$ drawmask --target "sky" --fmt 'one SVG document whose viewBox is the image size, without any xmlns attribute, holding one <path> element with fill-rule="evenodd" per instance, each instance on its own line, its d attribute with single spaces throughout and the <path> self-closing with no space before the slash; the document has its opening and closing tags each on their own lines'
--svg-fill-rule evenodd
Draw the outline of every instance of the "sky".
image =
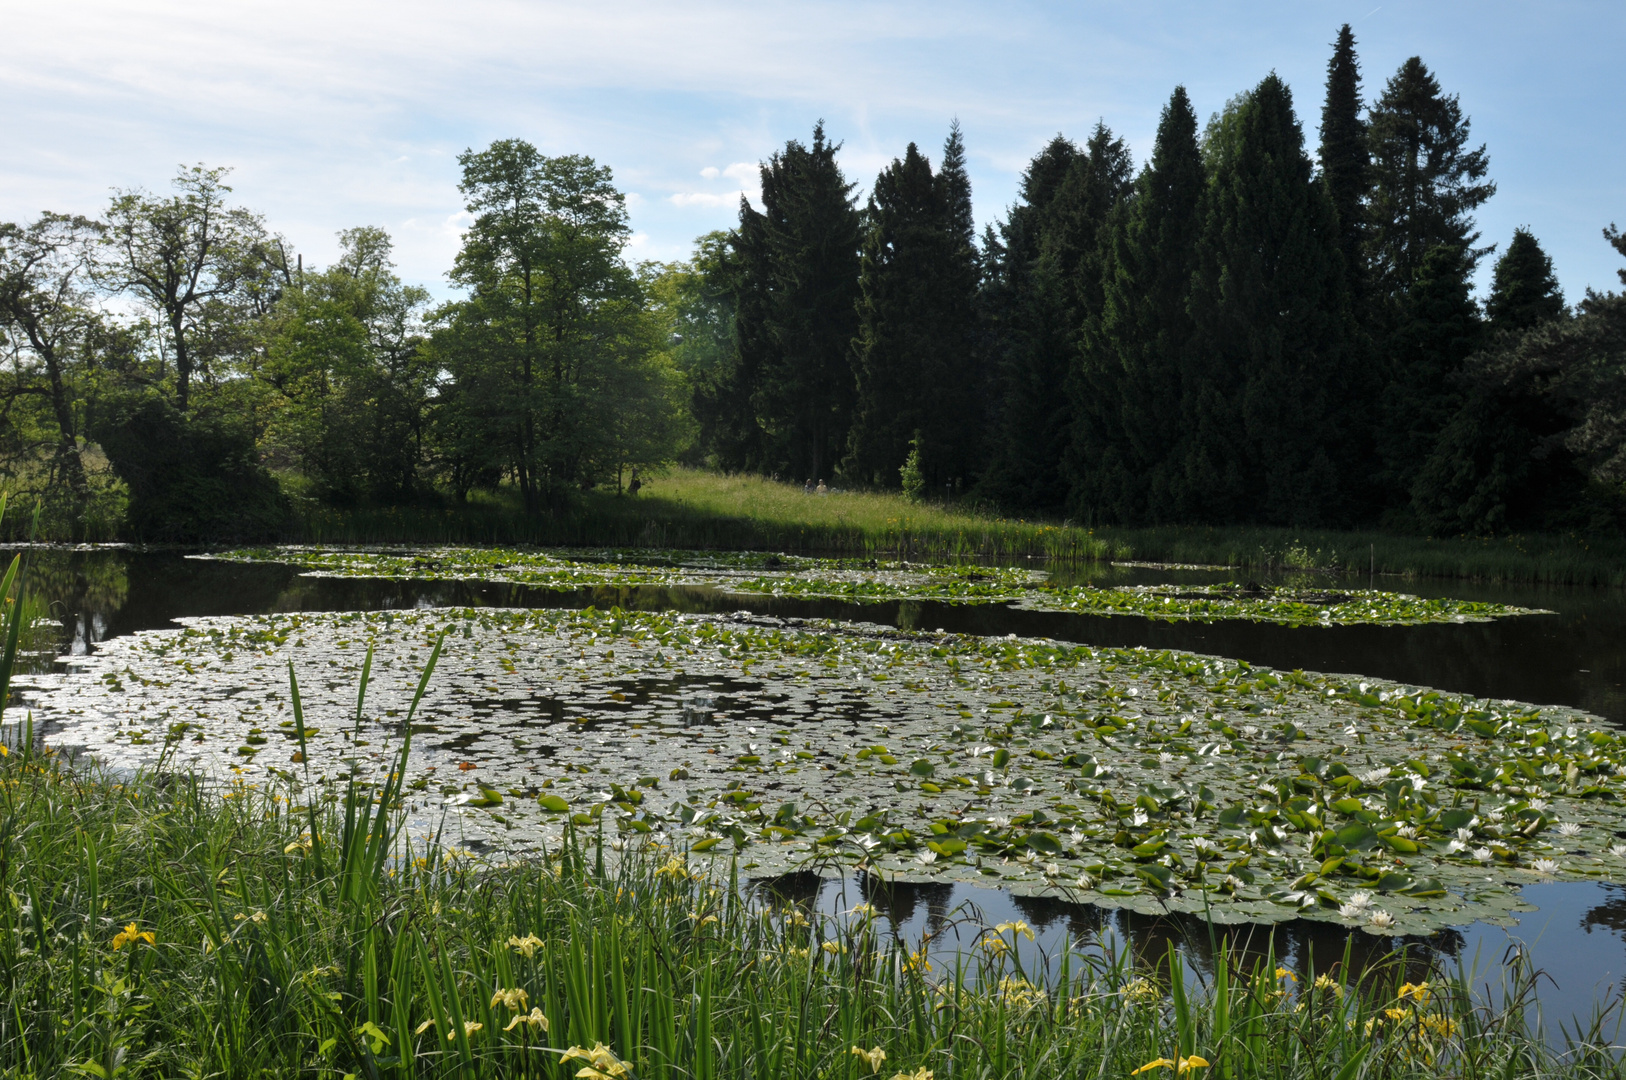
<svg viewBox="0 0 1626 1080">
<path fill-rule="evenodd" d="M 525 138 L 546 154 L 583 153 L 610 167 L 629 204 L 632 259 L 684 259 L 698 235 L 733 224 L 740 194 L 756 194 L 756 164 L 822 118 L 859 193 L 912 140 L 936 162 L 952 119 L 964 128 L 979 226 L 1005 216 L 1028 160 L 1058 131 L 1081 142 L 1099 119 L 1128 141 L 1138 166 L 1149 154 L 1160 110 L 1176 84 L 1184 84 L 1203 118 L 1274 70 L 1290 84 L 1309 145 L 1314 147 L 1330 47 L 1340 23 L 1354 26 L 1368 101 L 1408 56 L 1420 55 L 1472 120 L 1473 141 L 1487 143 L 1497 193 L 1477 214 L 1484 242 L 1505 245 L 1517 226 L 1530 227 L 1550 255 L 1567 298 L 1616 287 L 1619 258 L 1600 237 L 1605 224 L 1626 221 L 1626 4 L 1619 0 L 1259 2 L 813 2 L 557 3 L 544 0 L 216 1 L 0 0 L 0 19 L 11 41 L 0 68 L 0 220 L 22 221 L 43 210 L 97 214 L 115 189 L 163 189 L 182 163 L 230 166 L 235 200 L 259 212 L 315 266 L 335 258 L 337 230 L 367 223 L 390 231 L 402 276 L 442 296 L 466 217 L 458 191 L 457 154 L 501 138 Z"/>
</svg>

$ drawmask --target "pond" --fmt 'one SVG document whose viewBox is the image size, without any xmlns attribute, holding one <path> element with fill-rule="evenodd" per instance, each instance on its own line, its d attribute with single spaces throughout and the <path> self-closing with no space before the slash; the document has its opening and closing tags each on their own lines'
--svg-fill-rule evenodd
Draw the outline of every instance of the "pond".
<svg viewBox="0 0 1626 1080">
<path fill-rule="evenodd" d="M 1586 1014 L 1626 977 L 1626 861 L 1609 851 L 1626 832 L 1612 801 L 1580 796 L 1611 784 L 1602 738 L 1626 720 L 1626 602 L 1618 592 L 1393 580 L 1263 579 L 1223 595 L 1246 618 L 1177 619 L 1057 610 L 1095 587 L 1181 604 L 1233 579 L 1229 571 L 1092 566 L 1052 575 L 1050 593 L 999 593 L 1039 576 L 1022 567 L 941 580 L 852 565 L 720 565 L 674 573 L 669 563 L 536 585 L 535 567 L 389 568 L 398 578 L 307 576 L 288 563 L 189 558 L 177 552 L 37 551 L 32 588 L 43 615 L 39 653 L 62 652 L 22 689 L 40 708 L 48 739 L 123 765 L 169 759 L 260 774 L 377 766 L 399 737 L 415 673 L 443 630 L 446 651 L 415 725 L 412 764 L 421 822 L 450 821 L 472 846 L 521 847 L 573 816 L 686 837 L 827 905 L 862 894 L 911 932 L 969 900 L 996 918 L 1024 918 L 1053 944 L 1062 933 L 1145 952 L 1206 934 L 1198 900 L 1218 919 L 1275 924 L 1276 948 L 1291 961 L 1340 954 L 1350 933 L 1365 953 L 1408 944 L 1493 970 L 1510 939 L 1524 940 L 1558 983 L 1543 992 L 1550 1015 Z M 1395 625 L 1268 621 L 1248 599 L 1367 597 L 1367 589 L 1545 612 Z M 367 641 L 378 649 L 365 725 L 345 730 Z M 1577 763 L 1606 779 L 1558 775 L 1516 785 L 1518 759 Z M 305 745 L 286 708 L 290 656 L 306 698 Z M 1504 770 L 1500 780 L 1463 779 L 1457 758 Z M 1167 650 L 1228 659 L 1169 663 Z M 1321 820 L 1349 843 L 1329 850 Z M 1496 729 L 1474 737 L 1463 719 Z"/>
</svg>

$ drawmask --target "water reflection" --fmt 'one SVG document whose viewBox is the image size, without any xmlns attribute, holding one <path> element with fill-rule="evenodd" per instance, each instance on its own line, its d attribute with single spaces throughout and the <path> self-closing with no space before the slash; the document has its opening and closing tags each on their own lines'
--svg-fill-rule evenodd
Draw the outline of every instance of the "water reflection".
<svg viewBox="0 0 1626 1080">
<path fill-rule="evenodd" d="M 29 599 L 53 625 L 59 651 L 78 655 L 115 636 L 171 626 L 180 617 L 303 611 L 397 610 L 428 606 L 587 607 L 713 613 L 743 610 L 772 616 L 855 620 L 924 630 L 1048 637 L 1099 645 L 1171 648 L 1223 655 L 1280 668 L 1354 673 L 1489 697 L 1574 706 L 1626 724 L 1626 596 L 1617 590 L 1378 580 L 1378 587 L 1551 609 L 1556 613 L 1478 624 L 1411 627 L 1287 627 L 1254 622 L 1180 623 L 908 601 L 873 605 L 725 593 L 705 588 L 627 587 L 558 592 L 494 583 L 387 581 L 300 577 L 292 567 L 188 559 L 177 552 L 36 550 L 30 566 Z M 1401 942 L 1309 922 L 1213 931 L 1198 918 L 1151 917 L 955 885 L 904 885 L 867 878 L 825 883 L 809 873 L 755 886 L 782 901 L 833 913 L 865 900 L 881 908 L 891 926 L 908 935 L 937 934 L 940 948 L 968 947 L 975 932 L 963 918 L 970 903 L 989 924 L 1023 918 L 1052 952 L 1065 938 L 1147 963 L 1159 960 L 1171 944 L 1183 950 L 1193 971 L 1211 976 L 1214 947 L 1222 939 L 1251 961 L 1271 954 L 1299 970 L 1315 970 L 1342 960 L 1347 947 L 1357 968 L 1385 961 L 1403 944 L 1417 963 L 1442 958 L 1491 969 L 1512 940 L 1523 940 L 1554 981 L 1543 984 L 1543 1000 L 1552 1015 L 1583 1015 L 1626 983 L 1626 885 L 1602 882 L 1529 885 L 1523 894 L 1542 909 L 1512 930 L 1479 926 Z M 1229 573 L 1086 567 L 1073 576 L 1104 584 L 1228 581 Z M 473 703 L 489 712 L 550 708 L 548 701 Z M 1316 582 L 1362 588 L 1365 579 L 1337 582 L 1317 577 Z M 727 698 L 729 687 L 695 688 Z"/>
</svg>

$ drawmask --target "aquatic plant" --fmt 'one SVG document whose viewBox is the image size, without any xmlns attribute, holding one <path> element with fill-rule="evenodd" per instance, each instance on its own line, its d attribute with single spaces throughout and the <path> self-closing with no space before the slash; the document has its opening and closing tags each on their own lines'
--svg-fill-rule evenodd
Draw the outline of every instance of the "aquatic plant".
<svg viewBox="0 0 1626 1080">
<path fill-rule="evenodd" d="M 962 880 L 1149 912 L 1203 912 L 1220 922 L 1319 919 L 1379 934 L 1419 933 L 1524 911 L 1521 882 L 1626 872 L 1626 847 L 1613 838 L 1626 824 L 1626 738 L 1585 714 L 1166 651 L 1090 648 L 1049 641 L 915 634 L 844 624 L 589 611 L 437 610 L 190 620 L 186 628 L 117 638 L 32 700 L 70 742 L 121 768 L 166 764 L 208 774 L 294 781 L 401 775 L 417 836 L 435 831 L 518 854 L 558 844 L 567 822 L 624 839 L 651 837 L 699 856 L 737 858 L 748 873 L 871 871 L 904 880 Z M 409 681 L 433 648 L 443 649 L 440 671 L 408 729 Z M 375 652 L 373 705 L 353 723 L 346 696 Z M 302 673 L 303 715 L 291 711 L 279 686 L 287 657 Z M 388 748 L 407 729 L 416 736 L 400 767 Z"/>
<path fill-rule="evenodd" d="M 1202 621 L 1241 619 L 1298 625 L 1401 624 L 1480 621 L 1533 612 L 1508 605 L 1416 596 L 1370 589 L 1276 588 L 1239 584 L 1106 587 L 1051 581 L 1045 573 L 1022 568 L 822 559 L 758 552 L 728 553 L 603 551 L 595 552 L 460 548 L 347 551 L 317 548 L 240 549 L 208 557 L 237 561 L 286 563 L 323 576 L 500 581 L 546 589 L 705 586 L 729 592 L 875 603 L 921 599 L 956 604 L 1011 604 L 1025 609 Z"/>
</svg>

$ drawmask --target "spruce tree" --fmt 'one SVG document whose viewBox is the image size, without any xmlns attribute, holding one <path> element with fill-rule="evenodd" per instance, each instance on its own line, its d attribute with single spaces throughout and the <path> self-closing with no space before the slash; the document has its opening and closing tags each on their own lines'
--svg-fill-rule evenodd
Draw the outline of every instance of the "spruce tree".
<svg viewBox="0 0 1626 1080">
<path fill-rule="evenodd" d="M 1444 94 L 1437 80 L 1417 56 L 1403 63 L 1371 110 L 1369 134 L 1373 187 L 1368 250 L 1380 294 L 1393 305 L 1410 289 L 1428 253 L 1442 244 L 1462 248 L 1470 274 L 1484 251 L 1472 247 L 1479 235 L 1474 229 L 1473 211 L 1495 193 L 1495 183 L 1485 180 L 1489 160 L 1485 146 L 1469 148 L 1470 121 L 1463 113 L 1457 96 Z"/>
<path fill-rule="evenodd" d="M 1099 122 L 1083 152 L 1074 151 L 1063 173 L 1053 168 L 1060 156 L 1055 142 L 1034 163 L 1029 174 L 1052 185 L 1046 202 L 1024 206 L 1023 223 L 1037 234 L 1017 289 L 1019 329 L 1005 363 L 1000 423 L 992 449 L 989 494 L 1012 508 L 1049 511 L 1065 507 L 1071 481 L 1068 460 L 1075 455 L 1077 400 L 1088 393 L 1077 361 L 1083 327 L 1100 317 L 1104 226 L 1130 186 L 1132 165 L 1126 145 Z"/>
<path fill-rule="evenodd" d="M 1380 415 L 1383 421 L 1378 442 L 1391 504 L 1411 504 L 1419 470 L 1433 451 L 1440 433 L 1465 402 L 1458 376 L 1466 359 L 1479 344 L 1482 326 L 1470 291 L 1468 251 L 1458 245 L 1440 244 L 1427 254 L 1403 302 L 1400 318 L 1391 337 L 1395 374 L 1384 391 Z"/>
<path fill-rule="evenodd" d="M 1370 163 L 1366 125 L 1360 116 L 1362 107 L 1359 69 L 1352 28 L 1346 23 L 1340 29 L 1328 67 L 1325 102 L 1322 111 L 1319 156 L 1322 177 L 1339 219 L 1340 245 L 1352 290 L 1358 293 L 1364 277 L 1362 252 L 1366 201 L 1370 185 Z"/>
<path fill-rule="evenodd" d="M 1163 110 L 1151 159 L 1137 180 L 1127 212 L 1112 230 L 1098 332 L 1085 340 L 1086 353 L 1104 368 L 1119 371 L 1115 401 L 1122 440 L 1109 448 L 1093 463 L 1094 487 L 1075 490 L 1074 513 L 1085 520 L 1134 523 L 1178 520 L 1185 506 L 1179 475 L 1183 430 L 1181 419 L 1182 382 L 1193 329 L 1188 306 L 1206 174 L 1197 140 L 1197 119 L 1184 87 L 1177 87 Z"/>
<path fill-rule="evenodd" d="M 936 179 L 939 200 L 945 214 L 946 250 L 935 274 L 938 307 L 935 346 L 927 366 L 925 386 L 932 420 L 923 432 L 922 469 L 927 485 L 962 488 L 973 480 L 980 463 L 981 404 L 978 294 L 982 277 L 972 209 L 972 189 L 966 165 L 964 140 L 957 120 L 952 122 Z"/>
<path fill-rule="evenodd" d="M 1057 466 L 1069 435 L 1063 398 L 1067 365 L 1066 354 L 1054 348 L 1054 317 L 1048 306 L 1049 295 L 1037 286 L 1039 262 L 1045 247 L 1047 212 L 1080 155 L 1078 147 L 1059 133 L 1030 163 L 1024 174 L 1017 204 L 984 247 L 987 276 L 982 305 L 992 347 L 993 370 L 988 375 L 989 420 L 988 459 L 978 484 L 978 493 L 1000 505 L 1016 509 L 1047 508 L 1059 505 L 1065 494 Z"/>
<path fill-rule="evenodd" d="M 1340 484 L 1348 442 L 1338 410 L 1349 374 L 1351 327 L 1336 213 L 1325 187 L 1314 178 L 1287 86 L 1272 73 L 1211 129 L 1209 153 L 1216 168 L 1207 192 L 1190 304 L 1196 329 L 1185 406 L 1189 437 L 1185 478 L 1193 517 L 1219 522 L 1250 520 L 1298 526 L 1335 521 L 1347 512 Z"/>
<path fill-rule="evenodd" d="M 1626 236 L 1612 222 L 1611 225 L 1603 230 L 1603 234 L 1607 242 L 1624 257 L 1626 257 Z M 1626 284 L 1626 268 L 1617 269 L 1617 274 L 1623 284 Z"/>
<path fill-rule="evenodd" d="M 742 200 L 741 222 L 735 247 L 742 260 L 742 282 L 736 317 L 742 372 L 753 380 L 751 401 L 763 435 L 760 468 L 818 480 L 830 476 L 846 444 L 856 388 L 850 354 L 857 323 L 858 262 L 864 222 L 848 184 L 834 158 L 841 145 L 826 140 L 822 121 L 816 125 L 810 147 L 792 139 L 761 168 L 763 212 L 759 215 Z"/>
<path fill-rule="evenodd" d="M 1565 310 L 1564 298 L 1553 271 L 1552 262 L 1531 232 L 1523 228 L 1517 228 L 1507 250 L 1494 268 L 1492 290 L 1486 302 L 1486 316 L 1492 329 L 1518 333 L 1561 316 Z"/>
<path fill-rule="evenodd" d="M 857 380 L 857 404 L 842 473 L 858 483 L 895 488 L 912 441 L 933 418 L 925 392 L 935 344 L 940 298 L 935 288 L 937 273 L 949 249 L 946 210 L 928 161 L 911 142 L 902 160 L 895 159 L 877 178 L 868 206 L 868 230 L 860 262 L 859 327 L 854 345 Z"/>
</svg>

